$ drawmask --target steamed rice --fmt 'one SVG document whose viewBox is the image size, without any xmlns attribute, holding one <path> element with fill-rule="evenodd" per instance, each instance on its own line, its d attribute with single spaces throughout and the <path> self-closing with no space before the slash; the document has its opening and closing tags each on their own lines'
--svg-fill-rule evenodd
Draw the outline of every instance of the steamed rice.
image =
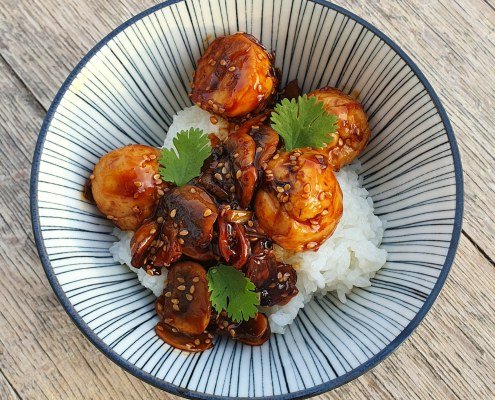
<svg viewBox="0 0 495 400">
<path fill-rule="evenodd" d="M 358 174 L 359 164 L 355 163 L 341 169 L 336 175 L 342 189 L 344 200 L 344 209 L 342 217 L 333 235 L 324 242 L 316 252 L 311 251 L 295 253 L 288 252 L 274 245 L 275 254 L 280 261 L 293 265 L 297 272 L 297 287 L 300 293 L 285 305 L 272 307 L 269 313 L 270 328 L 276 333 L 283 333 L 285 327 L 293 321 L 300 309 L 316 295 L 323 295 L 330 291 L 335 292 L 341 301 L 345 303 L 345 297 L 353 287 L 365 287 L 371 284 L 370 279 L 385 263 L 387 254 L 385 250 L 379 248 L 383 235 L 384 229 L 382 221 L 374 215 L 373 203 L 366 190 L 361 185 Z M 222 120 L 213 125 L 210 120 L 211 114 L 195 106 L 180 111 L 175 117 L 164 142 L 164 148 L 173 147 L 173 138 L 180 130 L 196 127 L 207 133 L 225 136 L 226 122 Z M 123 232 L 115 227 L 114 234 L 119 240 L 110 247 L 110 251 L 116 261 L 130 266 L 130 242 L 133 232 Z M 166 270 L 159 276 L 149 276 L 141 269 L 128 267 L 137 274 L 139 281 L 157 296 L 162 293 L 166 276 Z"/>
</svg>

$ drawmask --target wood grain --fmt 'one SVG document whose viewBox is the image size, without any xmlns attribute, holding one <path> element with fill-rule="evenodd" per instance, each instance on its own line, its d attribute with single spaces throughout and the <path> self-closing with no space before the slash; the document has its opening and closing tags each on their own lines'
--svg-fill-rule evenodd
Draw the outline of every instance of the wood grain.
<svg viewBox="0 0 495 400">
<path fill-rule="evenodd" d="M 448 0 L 428 1 L 410 0 L 370 2 L 346 0 L 337 3 L 360 15 L 387 33 L 413 57 L 437 91 L 451 118 L 463 157 L 466 187 L 466 213 L 464 228 L 468 236 L 462 238 L 455 264 L 444 289 L 432 310 L 411 338 L 391 356 L 372 371 L 338 389 L 317 399 L 487 399 L 495 398 L 495 294 L 495 269 L 491 260 L 495 259 L 494 147 L 493 142 L 495 79 L 494 75 L 495 9 L 481 0 Z M 74 326 L 56 299 L 46 279 L 34 246 L 28 209 L 30 164 L 37 134 L 46 110 L 56 91 L 71 69 L 94 44 L 124 20 L 154 4 L 151 0 L 129 1 L 66 0 L 62 5 L 54 0 L 3 0 L 0 4 L 0 112 L 0 180 L 2 189 L 0 193 L 0 268 L 4 274 L 0 282 L 0 399 L 169 399 L 176 398 L 150 386 L 127 374 L 97 351 Z"/>
</svg>

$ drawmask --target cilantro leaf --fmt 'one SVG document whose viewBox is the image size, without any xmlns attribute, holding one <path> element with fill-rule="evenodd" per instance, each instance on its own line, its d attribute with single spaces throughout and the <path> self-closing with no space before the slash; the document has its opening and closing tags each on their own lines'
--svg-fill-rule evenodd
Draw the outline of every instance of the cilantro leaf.
<svg viewBox="0 0 495 400">
<path fill-rule="evenodd" d="M 255 285 L 240 271 L 231 266 L 221 264 L 215 267 L 210 268 L 207 274 L 211 304 L 219 314 L 222 310 L 226 311 L 229 318 L 236 322 L 246 321 L 255 316 L 258 311 L 257 307 L 259 304 L 259 297 L 255 290 Z"/>
<path fill-rule="evenodd" d="M 321 101 L 319 101 L 314 97 L 309 97 L 305 95 L 293 100 L 284 99 L 278 104 L 275 107 L 271 117 L 272 128 L 284 139 L 286 150 L 290 151 L 295 148 L 309 147 L 316 148 L 320 148 L 331 141 L 333 135 L 337 128 L 337 116 L 326 112 Z"/>
<path fill-rule="evenodd" d="M 204 162 L 210 155 L 211 149 L 209 138 L 204 134 L 202 130 L 195 128 L 191 128 L 188 130 L 181 130 L 173 140 L 174 149 L 162 149 L 159 161 L 160 165 L 159 172 L 163 180 L 180 186 L 185 184 L 195 177 L 199 175 Z"/>
</svg>

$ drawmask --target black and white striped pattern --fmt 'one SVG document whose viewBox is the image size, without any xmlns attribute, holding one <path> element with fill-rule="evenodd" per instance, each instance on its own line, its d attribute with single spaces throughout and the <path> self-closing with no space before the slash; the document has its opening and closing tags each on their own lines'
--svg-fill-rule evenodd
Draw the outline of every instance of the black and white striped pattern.
<svg viewBox="0 0 495 400">
<path fill-rule="evenodd" d="M 51 284 L 72 318 L 96 346 L 129 371 L 155 385 L 182 396 L 208 398 L 212 396 L 292 398 L 313 395 L 345 383 L 375 365 L 409 335 L 430 307 L 448 274 L 459 236 L 462 211 L 462 175 L 456 145 L 446 116 L 429 84 L 404 53 L 382 34 L 358 18 L 324 1 L 288 0 L 189 0 L 162 4 L 128 22 L 104 39 L 76 68 L 58 94 L 42 129 L 33 165 L 32 194 L 33 223 L 41 257 Z M 377 214 L 388 222 L 382 246 L 389 252 L 387 264 L 376 276 L 371 287 L 354 290 L 345 305 L 332 295 L 310 302 L 284 336 L 275 334 L 263 347 L 252 347 L 220 338 L 213 350 L 199 354 L 188 354 L 171 348 L 156 337 L 153 329 L 157 319 L 153 307 L 154 297 L 137 282 L 136 275 L 112 261 L 108 248 L 114 240 L 111 224 L 81 196 L 82 187 L 99 157 L 110 150 L 131 142 L 161 145 L 174 113 L 191 104 L 187 96 L 189 81 L 196 62 L 212 37 L 247 30 L 276 52 L 277 65 L 282 69 L 284 83 L 297 77 L 305 92 L 329 84 L 359 97 L 369 115 L 373 136 L 362 158 L 362 181 L 373 197 Z"/>
</svg>

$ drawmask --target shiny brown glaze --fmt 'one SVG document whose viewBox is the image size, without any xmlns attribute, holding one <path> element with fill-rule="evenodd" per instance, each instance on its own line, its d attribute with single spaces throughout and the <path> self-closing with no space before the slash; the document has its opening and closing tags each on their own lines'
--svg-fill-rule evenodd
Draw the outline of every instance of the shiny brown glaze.
<svg viewBox="0 0 495 400">
<path fill-rule="evenodd" d="M 198 335 L 188 335 L 179 331 L 175 328 L 163 322 L 159 322 L 155 327 L 155 331 L 162 340 L 168 344 L 178 349 L 193 352 L 201 352 L 213 347 L 213 334 L 205 332 Z"/>
<path fill-rule="evenodd" d="M 228 318 L 224 312 L 216 316 L 216 323 L 217 333 L 231 337 L 231 338 L 252 346 L 258 346 L 263 344 L 269 339 L 271 332 L 268 319 L 264 314 L 258 313 L 247 321 L 245 321 L 238 323 L 234 322 Z"/>
<path fill-rule="evenodd" d="M 245 269 L 245 274 L 254 284 L 257 290 L 260 294 L 260 306 L 266 306 L 283 305 L 288 303 L 299 291 L 296 287 L 297 279 L 297 273 L 291 265 L 278 262 L 275 257 L 271 249 L 271 244 L 265 240 L 258 240 L 252 249 L 252 255 L 249 260 Z"/>
<path fill-rule="evenodd" d="M 319 247 L 321 243 L 333 233 L 340 219 L 343 209 L 342 193 L 337 180 L 331 168 L 327 167 L 327 162 L 324 156 L 311 149 L 297 149 L 290 152 L 277 153 L 268 163 L 265 173 L 264 185 L 257 191 L 254 205 L 254 209 L 260 226 L 269 237 L 283 248 L 296 251 L 315 250 Z"/>
<path fill-rule="evenodd" d="M 147 146 L 135 144 L 114 150 L 106 154 L 98 161 L 90 178 L 93 198 L 99 210 L 118 227 L 123 230 L 136 230 L 153 212 L 159 197 L 167 190 L 168 185 L 160 179 L 158 172 L 158 163 L 159 149 Z"/>
<path fill-rule="evenodd" d="M 163 294 L 157 300 L 155 304 L 155 308 L 160 318 L 167 324 L 175 328 L 180 332 L 189 335 L 199 335 L 203 333 L 209 324 L 211 315 L 211 306 L 205 269 L 200 264 L 190 261 L 183 261 L 175 264 L 171 269 L 168 274 Z"/>
<path fill-rule="evenodd" d="M 137 268 L 144 268 L 151 274 L 159 273 L 158 267 L 167 267 L 180 258 L 183 253 L 192 258 L 198 255 L 198 260 L 212 259 L 208 256 L 209 246 L 213 236 L 213 227 L 217 218 L 218 212 L 216 204 L 208 193 L 200 187 L 189 185 L 173 188 L 162 197 L 153 216 L 136 231 L 131 241 L 132 265 Z"/>
<path fill-rule="evenodd" d="M 364 149 L 370 137 L 370 131 L 367 117 L 361 104 L 352 97 L 347 95 L 335 88 L 327 87 L 313 91 L 307 95 L 313 97 L 323 102 L 325 110 L 330 114 L 335 114 L 338 118 L 338 129 L 331 142 L 325 146 L 325 155 L 328 156 L 328 161 L 334 170 L 338 170 L 343 166 L 352 162 Z"/>
<path fill-rule="evenodd" d="M 193 80 L 191 97 L 192 101 L 207 111 L 229 118 L 239 118 L 260 112 L 272 101 L 277 87 L 277 80 L 273 64 L 273 55 L 267 53 L 266 49 L 252 36 L 244 33 L 235 33 L 237 34 L 217 38 L 210 44 L 203 56 L 199 59 Z"/>
</svg>

